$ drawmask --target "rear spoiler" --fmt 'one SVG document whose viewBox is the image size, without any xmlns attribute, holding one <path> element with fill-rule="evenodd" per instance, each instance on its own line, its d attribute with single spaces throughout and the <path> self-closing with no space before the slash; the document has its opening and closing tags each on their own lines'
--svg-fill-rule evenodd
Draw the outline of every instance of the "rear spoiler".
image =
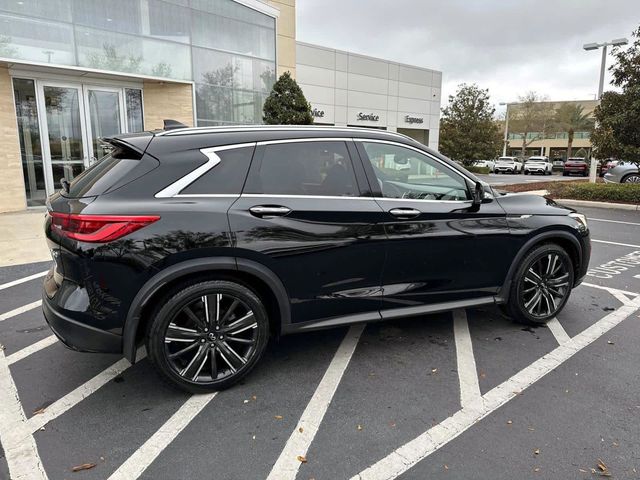
<svg viewBox="0 0 640 480">
<path fill-rule="evenodd" d="M 178 121 L 171 119 L 164 119 L 163 122 L 163 130 L 168 131 L 168 130 L 172 130 L 184 128 L 189 128 L 188 126 Z"/>
</svg>

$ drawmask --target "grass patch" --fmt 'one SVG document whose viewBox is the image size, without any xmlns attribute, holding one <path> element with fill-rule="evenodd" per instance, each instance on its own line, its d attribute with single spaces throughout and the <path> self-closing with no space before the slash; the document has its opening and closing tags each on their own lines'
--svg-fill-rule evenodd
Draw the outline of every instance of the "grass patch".
<svg viewBox="0 0 640 480">
<path fill-rule="evenodd" d="M 489 167 L 467 166 L 469 167 L 463 167 L 468 171 L 475 174 L 489 174 L 491 171 Z"/>
</svg>

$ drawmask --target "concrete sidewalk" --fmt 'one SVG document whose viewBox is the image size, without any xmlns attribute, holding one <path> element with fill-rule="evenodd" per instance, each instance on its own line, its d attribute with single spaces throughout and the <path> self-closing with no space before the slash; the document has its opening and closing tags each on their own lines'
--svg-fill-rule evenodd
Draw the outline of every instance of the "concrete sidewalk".
<svg viewBox="0 0 640 480">
<path fill-rule="evenodd" d="M 51 256 L 45 240 L 43 226 L 45 208 L 41 209 L 31 209 L 19 212 L 0 214 L 0 267 L 51 260 Z"/>
</svg>

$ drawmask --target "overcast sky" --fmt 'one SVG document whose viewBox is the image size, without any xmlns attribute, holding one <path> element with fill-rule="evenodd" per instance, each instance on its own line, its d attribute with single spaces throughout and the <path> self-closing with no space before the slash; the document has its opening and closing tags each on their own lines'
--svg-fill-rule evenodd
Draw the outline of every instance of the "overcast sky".
<svg viewBox="0 0 640 480">
<path fill-rule="evenodd" d="M 597 91 L 601 56 L 599 51 L 586 52 L 582 48 L 583 43 L 607 41 L 621 37 L 631 38 L 631 33 L 640 23 L 640 0 L 297 0 L 297 38 L 303 41 L 443 71 L 443 105 L 461 82 L 476 83 L 489 90 L 494 103 L 513 101 L 528 91 L 533 90 L 554 100 L 575 99 L 593 99 Z M 609 80 L 608 74 L 605 80 L 605 90 Z"/>
</svg>

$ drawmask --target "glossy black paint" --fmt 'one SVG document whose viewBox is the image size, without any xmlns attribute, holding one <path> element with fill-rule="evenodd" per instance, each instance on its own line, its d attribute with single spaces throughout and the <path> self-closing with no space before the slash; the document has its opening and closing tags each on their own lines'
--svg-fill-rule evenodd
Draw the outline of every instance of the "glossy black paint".
<svg viewBox="0 0 640 480">
<path fill-rule="evenodd" d="M 148 311 L 173 282 L 205 274 L 241 275 L 242 282 L 256 282 L 271 290 L 276 306 L 275 330 L 283 333 L 439 310 L 503 300 L 510 285 L 510 276 L 521 255 L 540 241 L 558 240 L 572 246 L 578 283 L 585 274 L 590 253 L 589 232 L 567 215 L 573 211 L 536 195 L 493 195 L 489 186 L 482 204 L 401 199 L 383 199 L 352 138 L 374 139 L 398 143 L 420 149 L 464 175 L 472 190 L 477 179 L 449 160 L 406 137 L 374 130 L 342 129 L 287 129 L 252 128 L 160 135 L 150 133 L 119 137 L 114 141 L 130 145 L 147 165 L 158 164 L 138 177 L 122 183 L 100 196 L 70 199 L 56 193 L 48 200 L 49 211 L 86 214 L 159 215 L 162 219 L 111 243 L 95 244 L 75 241 L 57 234 L 46 221 L 45 230 L 56 266 L 45 280 L 45 315 L 55 332 L 70 346 L 81 350 L 123 352 L 132 360 Z M 208 161 L 199 149 L 225 145 L 312 138 L 341 138 L 347 143 L 358 185 L 359 197 L 313 197 L 246 195 L 156 198 L 155 194 Z M 292 210 L 284 216 L 257 216 L 248 209 L 257 206 L 283 206 Z M 400 206 L 420 209 L 420 216 L 402 220 L 389 214 L 389 210 Z"/>
</svg>

